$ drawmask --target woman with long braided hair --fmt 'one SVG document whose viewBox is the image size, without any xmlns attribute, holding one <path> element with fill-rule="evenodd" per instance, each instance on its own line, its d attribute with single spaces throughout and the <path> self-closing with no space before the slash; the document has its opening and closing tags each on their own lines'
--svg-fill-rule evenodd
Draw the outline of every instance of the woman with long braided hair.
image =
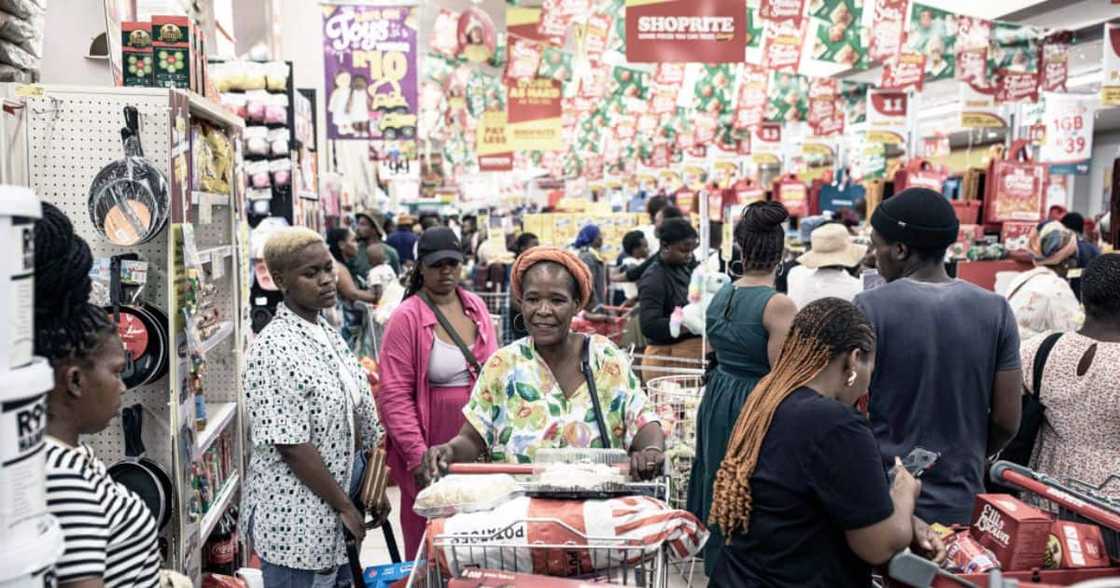
<svg viewBox="0 0 1120 588">
<path fill-rule="evenodd" d="M 718 527 L 727 539 L 712 578 L 711 586 L 868 586 L 871 582 L 870 566 L 880 564 L 913 542 L 915 549 L 943 558 L 943 548 L 925 524 L 912 516 L 920 485 L 906 470 L 895 465 L 893 483 L 889 483 L 867 420 L 853 406 L 866 393 L 875 361 L 875 334 L 869 322 L 853 304 L 833 297 L 811 303 L 797 314 L 772 371 L 759 382 L 739 414 L 717 477 L 708 525 Z"/>
<path fill-rule="evenodd" d="M 768 373 L 784 341 L 796 309 L 791 299 L 774 289 L 775 274 L 784 254 L 785 233 L 782 224 L 790 217 L 782 204 L 775 202 L 761 202 L 747 206 L 735 228 L 736 244 L 742 253 L 740 279 L 722 288 L 712 299 L 707 309 L 706 328 L 708 340 L 716 355 L 716 368 L 710 373 L 697 417 L 697 452 L 689 481 L 688 510 L 702 520 L 707 520 L 716 472 L 723 458 L 735 419 L 748 396 L 762 377 Z M 704 549 L 705 571 L 711 575 L 719 557 L 722 541 L 716 530 Z"/>
<path fill-rule="evenodd" d="M 89 274 L 93 261 L 88 244 L 76 235 L 69 219 L 57 208 L 44 202 L 42 219 L 35 226 L 35 352 L 48 360 L 54 371 L 54 386 L 48 396 L 46 442 L 46 498 L 49 512 L 58 519 L 65 537 L 65 550 L 55 569 L 61 587 L 157 586 L 160 562 L 156 521 L 141 498 L 109 477 L 105 464 L 78 437 L 103 431 L 119 413 L 125 387 L 121 375 L 127 363 L 123 345 L 106 310 L 89 303 L 91 284 Z"/>
</svg>

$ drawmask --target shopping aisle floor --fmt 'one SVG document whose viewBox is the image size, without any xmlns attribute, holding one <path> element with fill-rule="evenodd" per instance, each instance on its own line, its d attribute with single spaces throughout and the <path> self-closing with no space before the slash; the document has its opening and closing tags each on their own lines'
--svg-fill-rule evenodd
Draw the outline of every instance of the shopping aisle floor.
<svg viewBox="0 0 1120 588">
<path fill-rule="evenodd" d="M 367 533 L 366 538 L 362 545 L 361 556 L 363 567 L 390 563 L 391 559 L 384 538 L 383 533 L 379 530 L 372 530 Z M 399 525 L 399 519 L 396 514 L 400 507 L 400 493 L 398 487 L 389 487 L 387 491 L 387 495 L 392 505 L 394 515 L 391 518 L 396 539 L 399 548 L 403 550 L 403 537 Z M 694 567 L 692 588 L 700 588 L 707 585 L 707 581 L 703 574 L 703 563 L 697 562 Z M 669 588 L 687 588 L 688 584 L 682 574 L 673 569 L 670 573 Z M 401 554 L 405 560 L 413 559 L 415 554 Z M 686 564 L 684 571 L 688 572 Z"/>
</svg>

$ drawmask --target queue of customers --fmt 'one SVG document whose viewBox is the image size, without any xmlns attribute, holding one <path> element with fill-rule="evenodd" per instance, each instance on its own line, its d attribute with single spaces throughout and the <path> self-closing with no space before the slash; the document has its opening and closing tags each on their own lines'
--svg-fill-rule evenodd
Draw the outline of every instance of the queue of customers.
<svg viewBox="0 0 1120 588">
<path fill-rule="evenodd" d="M 708 304 L 706 330 L 713 355 L 697 419 L 696 457 L 688 489 L 688 508 L 714 531 L 703 557 L 712 586 L 867 586 L 872 568 L 907 546 L 937 561 L 946 554 L 929 523 L 967 524 L 989 460 L 1017 434 L 1023 390 L 1033 387 L 1035 358 L 1055 326 L 1064 331 L 1049 350 L 1038 394 L 1047 411 L 1030 465 L 1048 474 L 1102 484 L 1120 463 L 1120 290 L 1120 254 L 1099 255 L 1079 272 L 1083 312 L 1064 324 L 1027 321 L 1015 300 L 949 277 L 942 260 L 958 234 L 958 220 L 943 195 L 912 188 L 882 203 L 871 216 L 871 247 L 855 246 L 842 224 L 817 227 L 800 276 L 790 275 L 788 296 L 775 288 L 785 256 L 786 209 L 774 202 L 752 203 L 737 221 L 735 277 Z M 607 264 L 597 252 L 602 236 L 587 231 L 576 252 L 523 242 L 509 270 L 510 295 L 526 335 L 502 347 L 484 302 L 460 283 L 465 256 L 462 237 L 447 227 L 430 226 L 414 239 L 389 234 L 411 251 L 410 260 L 385 239 L 383 217 L 360 214 L 355 232 L 345 228 L 322 235 L 293 227 L 270 237 L 264 259 L 284 298 L 276 316 L 249 347 L 243 379 L 251 445 L 241 513 L 268 586 L 349 586 L 345 540 L 365 537 L 365 521 L 350 497 L 363 468 L 361 451 L 384 443 L 401 497 L 399 515 L 409 558 L 419 548 L 425 522 L 410 509 L 418 491 L 459 461 L 531 462 L 542 447 L 612 447 L 628 451 L 634 476 L 647 479 L 664 471 L 665 434 L 628 355 L 606 337 L 573 332 L 573 319 L 600 306 L 612 279 L 636 271 L 640 331 L 662 358 L 703 358 L 700 333 L 669 333 L 668 315 L 685 301 L 698 238 L 694 227 L 668 204 L 650 207 L 654 238 L 628 235 L 627 264 Z M 104 428 L 120 408 L 124 349 L 104 313 L 88 303 L 90 252 L 61 213 L 46 204 L 36 237 L 36 351 L 52 361 L 57 382 L 49 397 L 48 488 L 50 509 L 63 520 L 68 545 L 58 568 L 61 585 L 156 585 L 159 563 L 155 527 L 141 501 L 107 477 L 104 466 L 77 438 Z M 383 265 L 403 274 L 406 293 L 385 328 L 377 399 L 346 335 L 324 318 L 342 296 L 361 301 L 367 292 L 356 279 Z M 1032 244 L 1037 265 L 1061 279 L 1054 260 L 1072 266 L 1077 241 L 1065 227 L 1042 226 Z M 919 483 L 897 463 L 916 446 L 941 454 Z M 887 283 L 864 293 L 845 269 L 862 264 L 873 266 Z M 598 395 L 607 427 L 596 427 L 590 393 Z"/>
</svg>

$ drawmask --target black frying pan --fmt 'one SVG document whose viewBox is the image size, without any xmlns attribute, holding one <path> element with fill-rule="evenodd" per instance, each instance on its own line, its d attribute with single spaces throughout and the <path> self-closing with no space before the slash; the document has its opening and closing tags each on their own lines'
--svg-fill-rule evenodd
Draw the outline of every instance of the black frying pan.
<svg viewBox="0 0 1120 588">
<path fill-rule="evenodd" d="M 113 481 L 121 484 L 139 496 L 147 506 L 160 530 L 169 522 L 171 513 L 172 485 L 171 479 L 159 464 L 144 456 L 145 450 L 142 439 L 143 406 L 137 404 L 122 410 L 122 428 L 124 433 L 126 458 L 109 467 L 108 472 Z"/>
</svg>

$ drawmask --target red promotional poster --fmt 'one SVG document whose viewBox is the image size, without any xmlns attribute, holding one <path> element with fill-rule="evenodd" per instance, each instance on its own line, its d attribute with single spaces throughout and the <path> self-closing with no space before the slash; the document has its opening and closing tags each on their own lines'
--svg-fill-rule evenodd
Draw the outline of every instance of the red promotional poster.
<svg viewBox="0 0 1120 588">
<path fill-rule="evenodd" d="M 764 36 L 763 61 L 764 67 L 772 72 L 787 73 L 797 73 L 800 62 L 806 20 L 784 20 L 782 21 L 771 21 L 767 24 Z"/>
<path fill-rule="evenodd" d="M 1049 171 L 1046 165 L 1028 160 L 1027 141 L 1017 141 L 1009 151 L 1009 160 L 993 160 L 989 166 L 985 200 L 986 222 L 993 224 L 1011 221 L 1036 222 L 1043 218 Z"/>
<path fill-rule="evenodd" d="M 762 18 L 770 21 L 801 20 L 804 14 L 804 10 L 805 0 L 761 0 L 760 10 L 760 14 Z"/>
<path fill-rule="evenodd" d="M 539 69 L 542 57 L 542 47 L 540 43 L 529 39 L 511 35 L 509 41 L 509 59 L 506 70 L 506 78 L 514 80 L 526 80 L 535 78 Z"/>
<path fill-rule="evenodd" d="M 661 85 L 678 85 L 683 83 L 685 79 L 686 68 L 686 64 L 680 63 L 662 63 L 657 66 L 654 76 L 654 83 Z"/>
<path fill-rule="evenodd" d="M 496 37 L 495 26 L 489 15 L 479 8 L 469 7 L 460 14 L 457 26 L 458 53 L 468 61 L 474 63 L 482 63 L 488 61 L 494 54 L 496 46 Z"/>
<path fill-rule="evenodd" d="M 1029 238 L 1031 233 L 1038 224 L 1035 222 L 1004 222 L 1001 227 L 1000 236 L 1000 241 L 1009 252 L 1029 249 Z"/>
<path fill-rule="evenodd" d="M 1068 32 L 1054 35 L 1044 41 L 1042 47 L 1042 58 L 1040 70 L 1040 91 L 1057 92 L 1066 92 L 1069 69 L 1070 46 L 1069 42 L 1071 36 Z"/>
<path fill-rule="evenodd" d="M 530 80 L 507 80 L 508 140 L 513 151 L 527 150 L 532 151 L 558 151 L 566 148 L 562 138 L 562 86 L 560 82 L 544 79 L 532 79 Z"/>
<path fill-rule="evenodd" d="M 958 31 L 955 45 L 956 51 L 956 79 L 980 86 L 985 86 L 989 84 L 987 72 L 988 49 L 991 43 L 992 22 L 981 18 L 962 16 L 958 16 L 957 21 Z"/>
<path fill-rule="evenodd" d="M 652 3 L 645 0 L 626 0 L 625 17 L 626 59 L 631 63 L 695 62 L 702 63 L 738 63 L 743 61 L 743 48 L 746 43 L 746 0 L 662 0 Z"/>
<path fill-rule="evenodd" d="M 873 61 L 886 61 L 892 59 L 901 49 L 905 32 L 904 27 L 908 10 L 908 0 L 869 0 L 873 7 L 873 15 L 869 53 L 869 58 Z"/>
<path fill-rule="evenodd" d="M 455 57 L 458 50 L 457 33 L 459 18 L 459 14 L 445 9 L 440 9 L 434 23 L 429 39 L 429 47 L 432 52 L 448 57 Z"/>
<path fill-rule="evenodd" d="M 752 144 L 751 139 L 749 135 L 746 135 L 739 139 L 737 143 L 737 147 L 736 151 L 737 155 L 750 155 L 752 152 Z"/>
<path fill-rule="evenodd" d="M 903 49 L 894 59 L 889 61 L 884 67 L 880 87 L 884 89 L 900 90 L 913 87 L 918 91 L 922 90 L 924 77 L 925 63 L 925 54 Z"/>
<path fill-rule="evenodd" d="M 774 198 L 785 206 L 790 215 L 798 217 L 806 215 L 808 208 L 808 189 L 805 183 L 799 180 L 796 175 L 789 174 L 776 181 L 773 188 Z"/>
<path fill-rule="evenodd" d="M 746 64 L 740 76 L 740 82 L 734 128 L 743 129 L 750 128 L 762 123 L 764 118 L 767 104 L 767 89 L 769 76 L 763 68 Z"/>
<path fill-rule="evenodd" d="M 1039 98 L 1040 73 L 1014 71 L 1007 69 L 1000 69 L 996 77 L 996 101 L 1000 103 L 1023 102 L 1037 102 Z"/>
<path fill-rule="evenodd" d="M 595 12 L 589 16 L 584 30 L 583 41 L 585 51 L 589 60 L 598 60 L 606 50 L 610 33 L 612 23 L 612 19 L 610 15 L 602 12 Z"/>
<path fill-rule="evenodd" d="M 581 22 L 586 20 L 589 6 L 588 0 L 543 0 L 541 7 L 541 18 L 538 24 L 538 34 L 546 39 L 553 45 L 563 46 L 568 29 L 575 22 Z"/>
<path fill-rule="evenodd" d="M 987 74 L 988 48 L 981 48 L 964 50 L 957 53 L 956 74 L 957 79 L 978 86 L 986 86 L 989 82 Z"/>
</svg>

